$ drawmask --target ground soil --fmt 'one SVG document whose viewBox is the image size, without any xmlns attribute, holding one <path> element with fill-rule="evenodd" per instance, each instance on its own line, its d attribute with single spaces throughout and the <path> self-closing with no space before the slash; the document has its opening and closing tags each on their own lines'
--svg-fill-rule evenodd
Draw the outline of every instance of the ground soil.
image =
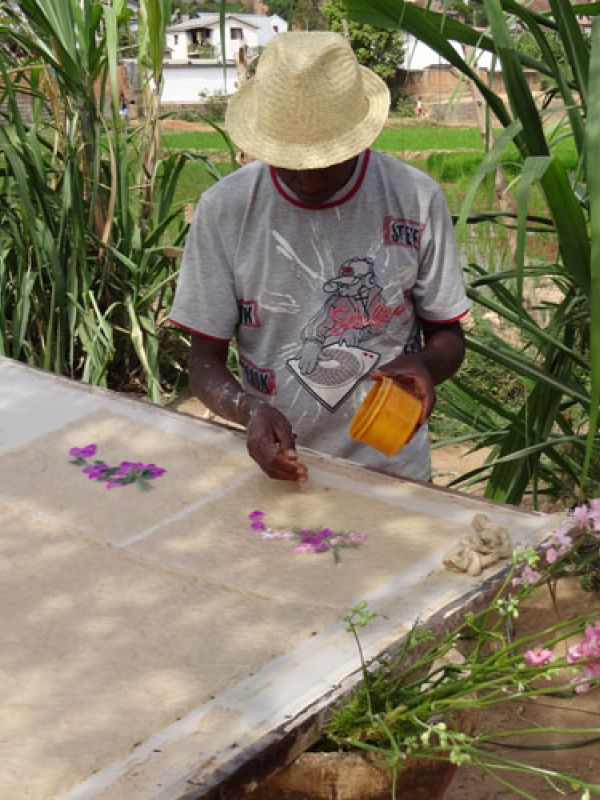
<svg viewBox="0 0 600 800">
<path fill-rule="evenodd" d="M 496 731 L 546 727 L 600 727 L 600 689 L 566 699 L 549 695 L 546 699 L 500 706 L 496 709 L 488 709 L 480 714 L 479 730 Z M 600 617 L 600 600 L 597 595 L 582 591 L 577 578 L 568 578 L 558 582 L 558 617 L 548 590 L 544 587 L 522 607 L 522 612 L 515 625 L 515 636 L 540 633 L 539 645 L 543 643 L 542 630 L 562 619 L 567 619 L 589 610 L 598 609 Z M 520 795 L 480 769 L 463 765 L 458 771 L 450 787 L 444 796 L 444 800 L 505 800 L 521 796 L 548 800 L 560 797 L 545 780 L 525 774 L 499 773 L 527 794 Z M 600 784 L 600 744 L 593 744 L 585 747 L 534 752 L 530 750 L 522 751 L 495 747 L 494 751 L 507 758 L 520 759 L 541 768 L 564 772 L 591 783 Z M 570 741 L 566 733 L 543 738 L 544 743 Z M 583 795 L 581 789 L 566 792 L 562 797 L 579 798 Z M 592 738 L 578 735 L 570 740 Z M 525 739 L 517 740 L 512 744 L 525 743 Z M 535 737 L 542 743 L 542 737 Z"/>
<path fill-rule="evenodd" d="M 213 127 L 206 123 L 201 123 L 177 119 L 167 118 L 161 120 L 161 127 L 165 130 L 174 130 L 196 132 L 205 132 L 214 131 Z"/>
</svg>

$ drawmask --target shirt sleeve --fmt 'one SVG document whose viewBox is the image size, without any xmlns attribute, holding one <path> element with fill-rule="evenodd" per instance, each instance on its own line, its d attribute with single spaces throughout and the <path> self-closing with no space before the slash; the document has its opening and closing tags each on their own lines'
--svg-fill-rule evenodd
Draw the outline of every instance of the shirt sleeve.
<svg viewBox="0 0 600 800">
<path fill-rule="evenodd" d="M 418 316 L 427 321 L 436 322 L 446 322 L 458 320 L 467 313 L 470 307 L 470 302 L 466 295 L 462 273 L 457 256 L 453 225 L 442 190 L 438 189 L 432 196 L 428 217 L 421 244 L 421 257 L 416 284 L 413 288 L 413 298 Z"/>
<path fill-rule="evenodd" d="M 201 197 L 186 239 L 174 301 L 169 317 L 170 321 L 182 328 L 211 338 L 228 341 L 235 333 L 239 316 L 232 266 L 222 239 L 220 226 L 217 221 L 218 214 L 208 192 Z"/>
</svg>

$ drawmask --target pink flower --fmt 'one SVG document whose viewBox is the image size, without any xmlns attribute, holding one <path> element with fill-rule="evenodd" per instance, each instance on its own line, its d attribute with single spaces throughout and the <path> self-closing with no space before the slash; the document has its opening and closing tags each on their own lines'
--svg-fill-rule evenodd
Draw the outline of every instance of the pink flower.
<svg viewBox="0 0 600 800">
<path fill-rule="evenodd" d="M 294 531 L 288 528 L 280 530 L 281 538 L 290 539 L 295 539 L 296 535 Z"/>
<path fill-rule="evenodd" d="M 572 537 L 565 531 L 558 529 L 554 534 L 554 539 L 565 551 L 571 548 L 573 544 Z"/>
<path fill-rule="evenodd" d="M 543 543 L 542 547 L 547 549 L 546 557 L 547 563 L 551 564 L 555 562 L 558 557 L 566 554 L 571 548 L 573 544 L 572 537 L 567 534 L 572 528 L 572 522 L 567 522 L 557 529 L 552 535 L 548 541 Z"/>
<path fill-rule="evenodd" d="M 583 662 L 580 672 L 573 682 L 576 684 L 576 693 L 582 693 L 588 691 L 590 688 L 589 680 L 600 676 L 600 619 L 592 625 L 586 626 L 583 638 L 581 642 L 568 648 L 567 657 L 568 664 L 576 664 Z"/>
<path fill-rule="evenodd" d="M 600 499 L 598 498 L 590 501 L 590 508 L 589 517 L 595 531 L 600 531 Z"/>
<path fill-rule="evenodd" d="M 300 554 L 307 554 L 314 553 L 318 552 L 317 547 L 320 546 L 307 542 L 303 542 L 296 544 L 293 548 L 293 552 Z"/>
<path fill-rule="evenodd" d="M 520 576 L 515 576 L 512 580 L 512 586 L 525 585 L 530 585 L 535 583 L 541 579 L 541 573 L 535 570 L 527 563 L 524 567 Z"/>
<path fill-rule="evenodd" d="M 347 540 L 353 544 L 361 544 L 367 539 L 367 534 L 362 532 L 349 532 L 347 535 Z"/>
<path fill-rule="evenodd" d="M 578 526 L 582 528 L 589 529 L 591 525 L 591 517 L 590 512 L 586 506 L 580 506 L 575 508 L 572 515 L 574 520 Z"/>
<path fill-rule="evenodd" d="M 296 537 L 292 532 L 285 529 L 273 529 L 267 526 L 260 534 L 260 538 L 264 540 L 285 539 L 293 537 L 294 538 Z"/>
<path fill-rule="evenodd" d="M 535 650 L 530 650 L 525 653 L 524 658 L 526 664 L 534 667 L 543 666 L 550 663 L 553 654 L 551 650 L 546 648 Z"/>
<path fill-rule="evenodd" d="M 579 662 L 583 657 L 583 647 L 582 643 L 580 643 L 569 647 L 567 653 L 567 662 L 570 664 L 575 664 Z"/>
</svg>

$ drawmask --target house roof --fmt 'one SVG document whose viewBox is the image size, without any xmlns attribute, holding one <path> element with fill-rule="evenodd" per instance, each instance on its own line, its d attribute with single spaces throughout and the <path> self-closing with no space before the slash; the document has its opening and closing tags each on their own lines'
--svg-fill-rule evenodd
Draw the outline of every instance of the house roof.
<svg viewBox="0 0 600 800">
<path fill-rule="evenodd" d="M 204 13 L 183 22 L 177 23 L 168 27 L 167 32 L 173 33 L 201 28 L 210 27 L 220 23 L 220 15 L 214 14 Z M 235 21 L 258 30 L 266 24 L 271 21 L 272 16 L 268 16 L 255 14 L 225 14 L 225 20 L 235 20 Z"/>
</svg>

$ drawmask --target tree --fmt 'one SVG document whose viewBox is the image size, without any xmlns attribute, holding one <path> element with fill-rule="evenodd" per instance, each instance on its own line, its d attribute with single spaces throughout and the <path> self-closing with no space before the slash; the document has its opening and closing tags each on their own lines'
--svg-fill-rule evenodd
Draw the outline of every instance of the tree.
<svg viewBox="0 0 600 800">
<path fill-rule="evenodd" d="M 370 25 L 349 21 L 348 26 L 349 40 L 360 64 L 371 69 L 383 79 L 392 88 L 400 70 L 404 56 L 404 38 L 402 33 L 397 30 L 378 30 Z M 330 30 L 343 33 L 346 13 L 344 4 L 342 0 L 325 0 L 321 7 L 321 12 L 326 19 Z"/>
<path fill-rule="evenodd" d="M 324 27 L 325 21 L 320 10 L 320 0 L 292 0 L 287 4 L 291 6 L 288 19 L 290 26 L 295 30 L 310 30 L 321 29 Z"/>
<path fill-rule="evenodd" d="M 267 0 L 267 3 L 269 14 L 276 14 L 289 22 L 291 14 L 294 4 L 294 0 Z"/>
</svg>

